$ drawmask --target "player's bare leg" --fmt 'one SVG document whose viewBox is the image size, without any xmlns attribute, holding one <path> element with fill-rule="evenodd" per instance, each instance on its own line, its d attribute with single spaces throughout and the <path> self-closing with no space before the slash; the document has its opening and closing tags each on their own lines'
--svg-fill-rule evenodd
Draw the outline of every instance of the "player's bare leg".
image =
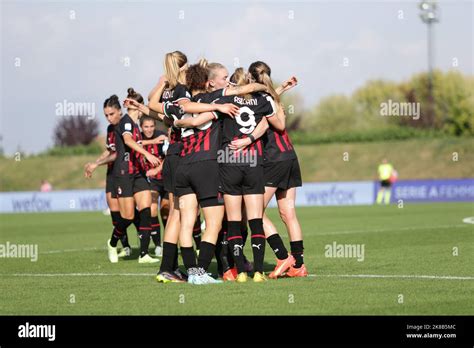
<svg viewBox="0 0 474 348">
<path fill-rule="evenodd" d="M 265 234 L 267 241 L 274 252 L 277 258 L 277 264 L 274 269 L 270 274 L 269 277 L 274 279 L 282 275 L 294 265 L 295 261 L 293 256 L 289 254 L 281 238 L 278 233 L 277 229 L 265 213 L 264 212 L 263 219 L 263 223 Z M 267 207 L 273 195 L 277 192 L 277 188 L 273 187 L 265 187 L 264 202 L 264 206 Z"/>
<path fill-rule="evenodd" d="M 151 191 L 152 198 L 151 211 L 151 237 L 153 242 L 155 246 L 155 256 L 162 257 L 161 236 L 161 227 L 158 215 L 159 199 L 159 193 L 156 191 Z"/>
<path fill-rule="evenodd" d="M 291 188 L 284 191 L 280 191 L 276 193 L 277 202 L 279 210 L 280 216 L 286 227 L 289 235 L 291 248 L 291 253 L 295 261 L 286 274 L 291 277 L 298 277 L 307 276 L 307 272 L 303 258 L 303 237 L 301 227 L 298 219 L 296 213 L 295 203 L 296 199 L 296 188 Z"/>
</svg>

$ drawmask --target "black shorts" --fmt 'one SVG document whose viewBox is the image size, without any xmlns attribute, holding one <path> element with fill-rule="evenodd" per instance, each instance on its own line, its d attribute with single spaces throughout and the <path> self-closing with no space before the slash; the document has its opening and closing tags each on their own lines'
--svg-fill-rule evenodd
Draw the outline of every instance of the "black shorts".
<svg viewBox="0 0 474 348">
<path fill-rule="evenodd" d="M 290 160 L 286 161 L 270 162 L 264 164 L 264 176 L 265 186 L 270 187 L 275 187 L 281 190 L 286 190 L 290 188 L 302 186 L 302 181 L 299 163 L 297 158 Z"/>
<path fill-rule="evenodd" d="M 382 180 L 380 181 L 381 187 L 391 187 L 391 182 L 388 180 Z"/>
<path fill-rule="evenodd" d="M 177 169 L 176 176 L 176 192 L 177 196 L 183 196 L 183 195 L 195 193 L 200 204 L 203 200 L 211 198 L 217 198 L 219 195 L 219 165 L 216 160 L 206 160 L 204 161 L 193 162 L 188 164 L 180 164 Z M 213 205 L 220 205 L 216 199 Z M 210 207 L 212 203 L 206 205 Z"/>
<path fill-rule="evenodd" d="M 226 194 L 233 195 L 264 194 L 264 174 L 262 165 L 258 165 L 254 167 L 248 166 L 228 166 L 222 165 L 220 168 L 220 191 Z"/>
<path fill-rule="evenodd" d="M 125 176 L 119 176 L 114 178 L 117 197 L 120 198 L 132 197 L 135 193 L 147 190 L 150 190 L 150 185 L 148 180 L 144 173 L 136 174 Z"/>
<path fill-rule="evenodd" d="M 161 180 L 150 178 L 150 190 L 158 192 L 161 199 L 169 199 L 169 197 L 168 193 L 165 189 L 163 180 Z"/>
<path fill-rule="evenodd" d="M 117 196 L 115 186 L 115 176 L 112 174 L 107 174 L 106 179 L 106 193 L 111 193 L 111 197 L 113 198 L 117 198 Z"/>
<path fill-rule="evenodd" d="M 170 155 L 166 156 L 163 164 L 163 168 L 162 172 L 165 191 L 170 192 L 176 194 L 175 190 L 176 180 L 176 171 L 179 164 L 180 159 L 180 155 Z"/>
</svg>

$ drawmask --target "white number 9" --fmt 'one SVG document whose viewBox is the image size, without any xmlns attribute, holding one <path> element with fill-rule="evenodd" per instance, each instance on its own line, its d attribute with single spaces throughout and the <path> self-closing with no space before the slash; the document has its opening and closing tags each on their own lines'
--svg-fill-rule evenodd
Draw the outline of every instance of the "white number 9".
<svg viewBox="0 0 474 348">
<path fill-rule="evenodd" d="M 236 122 L 241 126 L 242 126 L 239 130 L 241 133 L 246 134 L 250 134 L 255 129 L 256 125 L 254 113 L 249 107 L 245 106 L 239 109 L 239 113 L 235 118 Z M 246 118 L 246 120 L 242 119 L 242 117 Z"/>
</svg>

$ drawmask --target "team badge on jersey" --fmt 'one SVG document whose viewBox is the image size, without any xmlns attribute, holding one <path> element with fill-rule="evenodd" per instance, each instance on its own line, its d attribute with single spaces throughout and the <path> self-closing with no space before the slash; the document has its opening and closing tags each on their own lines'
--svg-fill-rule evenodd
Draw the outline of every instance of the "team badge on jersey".
<svg viewBox="0 0 474 348">
<path fill-rule="evenodd" d="M 130 131 L 132 130 L 132 124 L 130 123 L 126 123 L 124 126 L 124 128 L 125 130 Z"/>
</svg>

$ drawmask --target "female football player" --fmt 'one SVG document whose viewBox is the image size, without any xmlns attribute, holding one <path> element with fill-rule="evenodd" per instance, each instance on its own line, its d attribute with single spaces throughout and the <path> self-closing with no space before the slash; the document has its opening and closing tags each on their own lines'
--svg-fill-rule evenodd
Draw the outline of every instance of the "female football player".
<svg viewBox="0 0 474 348">
<path fill-rule="evenodd" d="M 95 170 L 98 166 L 107 164 L 106 181 L 106 200 L 109 208 L 113 226 L 115 226 L 121 218 L 118 200 L 114 190 L 114 185 L 113 164 L 116 157 L 115 148 L 115 126 L 119 123 L 122 116 L 121 107 L 119 99 L 116 95 L 113 95 L 104 101 L 104 113 L 109 123 L 107 130 L 106 145 L 106 149 L 96 161 L 85 165 L 85 177 L 90 178 Z M 129 243 L 126 230 L 124 230 L 120 240 L 123 246 L 123 248 L 118 255 L 118 257 L 129 256 L 131 255 L 131 247 Z"/>
<path fill-rule="evenodd" d="M 168 197 L 164 189 L 162 173 L 162 165 L 165 155 L 163 151 L 163 142 L 168 139 L 166 132 L 156 129 L 155 119 L 148 116 L 142 116 L 140 119 L 140 127 L 142 131 L 142 145 L 146 151 L 160 158 L 160 165 L 156 167 L 147 166 L 147 176 L 149 179 L 152 198 L 151 209 L 151 237 L 155 246 L 155 255 L 161 257 L 162 255 L 160 224 L 158 214 L 158 210 L 160 210 L 160 214 L 165 227 L 168 214 L 168 208 L 169 204 Z M 157 209 L 159 205 L 161 209 Z"/>
<path fill-rule="evenodd" d="M 117 157 L 114 163 L 115 186 L 122 218 L 121 223 L 117 224 L 108 243 L 109 258 L 111 262 L 118 262 L 116 245 L 124 231 L 133 221 L 135 209 L 135 204 L 138 208 L 139 214 L 139 224 L 140 252 L 139 263 L 154 263 L 160 260 L 151 258 L 148 253 L 151 229 L 151 193 L 149 184 L 147 180 L 144 159 L 154 166 L 158 166 L 160 162 L 158 158 L 148 152 L 140 146 L 141 138 L 141 134 L 137 123 L 142 114 L 136 107 L 127 102 L 124 103 L 127 108 L 127 114 L 122 117 L 115 130 L 117 134 L 115 138 Z M 127 99 L 133 99 L 140 103 L 143 103 L 143 97 L 139 94 L 135 92 L 133 88 L 129 88 Z"/>
</svg>

